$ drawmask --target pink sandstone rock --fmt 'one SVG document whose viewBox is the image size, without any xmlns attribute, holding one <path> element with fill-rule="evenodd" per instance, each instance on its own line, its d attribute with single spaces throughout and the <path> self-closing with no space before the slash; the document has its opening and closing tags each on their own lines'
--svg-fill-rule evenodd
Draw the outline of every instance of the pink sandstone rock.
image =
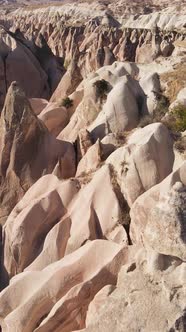
<svg viewBox="0 0 186 332">
<path fill-rule="evenodd" d="M 90 147 L 86 153 L 82 158 L 78 164 L 76 175 L 77 176 L 81 175 L 83 173 L 87 173 L 96 170 L 100 164 L 102 160 L 101 155 L 101 147 L 99 139 L 98 139 L 95 144 Z"/>
<path fill-rule="evenodd" d="M 131 212 L 131 222 L 130 233 L 133 243 L 140 243 L 155 250 L 161 254 L 174 256 L 179 258 L 184 261 L 186 260 L 185 252 L 186 254 L 185 221 L 185 204 L 186 194 L 185 190 L 186 182 L 186 163 L 184 162 L 181 167 L 172 173 L 163 181 L 149 190 L 138 198 L 132 207 Z"/>
<path fill-rule="evenodd" d="M 174 157 L 172 139 L 167 128 L 162 123 L 154 123 L 142 128 L 136 129 L 129 137 L 126 144 L 112 153 L 107 160 L 107 163 L 113 165 L 123 194 L 130 207 L 140 195 L 161 181 L 172 172 Z"/>
<path fill-rule="evenodd" d="M 58 180 L 54 175 L 47 175 L 40 178 L 27 192 L 21 201 L 15 207 L 7 220 L 4 229 L 4 265 L 10 277 L 23 271 L 25 267 L 29 265 L 38 255 L 42 249 L 42 247 L 48 232 L 52 229 L 54 225 L 58 223 L 62 217 L 66 214 L 69 204 L 80 188 L 78 180 L 68 180 L 63 182 Z"/>
<path fill-rule="evenodd" d="M 127 250 L 120 245 L 104 240 L 97 240 L 88 243 L 75 252 L 39 271 L 24 272 L 13 278 L 10 284 L 0 295 L 0 323 L 4 332 L 7 332 L 16 326 L 17 332 L 47 331 L 51 330 L 53 331 L 59 328 L 61 332 L 69 332 L 73 330 L 85 327 L 85 318 L 88 305 L 99 290 L 107 284 L 116 284 L 117 276 L 121 266 L 127 261 Z"/>
<path fill-rule="evenodd" d="M 50 102 L 42 111 L 39 115 L 39 119 L 43 122 L 50 132 L 54 134 L 54 136 L 57 136 L 65 127 L 68 123 L 69 121 L 69 117 L 68 110 L 64 107 L 58 105 L 60 104 L 56 103 L 52 103 Z"/>
<path fill-rule="evenodd" d="M 16 82 L 13 82 L 8 91 L 4 107 L 2 112 L 0 124 L 2 134 L 0 138 L 0 198 L 1 200 L 0 215 L 1 222 L 3 223 L 14 206 L 34 182 L 43 175 L 48 173 L 52 173 L 58 160 L 68 160 L 68 173 L 70 170 L 70 176 L 75 175 L 75 154 L 74 147 L 69 143 L 56 140 L 55 137 L 50 134 L 45 126 L 38 119 L 32 110 L 30 104 L 25 95 Z"/>
<path fill-rule="evenodd" d="M 39 115 L 48 104 L 48 101 L 44 99 L 38 98 L 30 98 L 29 101 L 33 110 L 36 115 Z"/>
<path fill-rule="evenodd" d="M 126 232 L 122 224 L 123 222 L 123 217 L 128 212 L 122 211 L 115 192 L 114 184 L 112 184 L 112 175 L 108 166 L 105 166 L 97 172 L 95 174 L 92 180 L 83 187 L 75 198 L 71 203 L 66 214 L 51 230 L 46 237 L 44 242 L 43 249 L 40 254 L 30 266 L 25 270 L 39 270 L 45 267 L 49 264 L 76 250 L 90 240 L 99 239 L 108 239 L 117 243 L 129 244 Z M 104 181 L 104 187 L 99 185 Z M 104 210 L 103 207 L 103 196 L 104 198 Z"/>
</svg>

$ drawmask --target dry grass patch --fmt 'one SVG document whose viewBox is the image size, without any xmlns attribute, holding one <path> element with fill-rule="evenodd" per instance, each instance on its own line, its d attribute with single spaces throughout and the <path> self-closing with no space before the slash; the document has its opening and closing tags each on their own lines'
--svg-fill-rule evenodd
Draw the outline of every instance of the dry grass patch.
<svg viewBox="0 0 186 332">
<path fill-rule="evenodd" d="M 186 106 L 179 104 L 169 113 L 169 114 L 167 118 L 162 121 L 173 133 L 180 133 L 186 131 Z"/>
<path fill-rule="evenodd" d="M 184 88 L 186 85 L 186 61 L 185 63 L 181 63 L 178 65 L 176 67 L 174 71 L 170 72 L 163 73 L 160 77 L 162 82 L 166 83 L 167 84 L 166 95 L 170 102 L 171 103 L 176 100 L 176 98 L 180 90 Z"/>
</svg>

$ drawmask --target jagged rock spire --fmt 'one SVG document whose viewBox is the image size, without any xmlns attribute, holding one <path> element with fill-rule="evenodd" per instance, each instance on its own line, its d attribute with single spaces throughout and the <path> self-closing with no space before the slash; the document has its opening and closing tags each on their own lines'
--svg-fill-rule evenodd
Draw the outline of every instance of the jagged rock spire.
<svg viewBox="0 0 186 332">
<path fill-rule="evenodd" d="M 0 203 L 0 223 L 4 223 L 4 222 L 14 206 L 35 181 L 43 175 L 52 172 L 60 158 L 65 158 L 66 151 L 73 155 L 72 147 L 70 146 L 71 150 L 69 151 L 69 145 L 64 142 L 58 141 L 49 133 L 47 129 L 34 113 L 30 105 L 29 101 L 26 97 L 24 92 L 17 82 L 13 82 L 9 88 L 2 113 L 0 123 Z"/>
</svg>

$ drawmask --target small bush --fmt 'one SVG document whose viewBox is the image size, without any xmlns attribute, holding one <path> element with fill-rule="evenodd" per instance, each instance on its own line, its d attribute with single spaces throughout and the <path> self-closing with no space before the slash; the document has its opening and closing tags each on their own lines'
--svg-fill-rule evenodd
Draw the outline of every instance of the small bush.
<svg viewBox="0 0 186 332">
<path fill-rule="evenodd" d="M 119 132 L 115 134 L 115 136 L 117 140 L 118 145 L 121 146 L 125 144 L 126 142 L 127 137 L 128 133 L 129 132 Z"/>
<path fill-rule="evenodd" d="M 157 101 L 157 105 L 153 115 L 149 114 L 145 115 L 140 118 L 140 121 L 138 127 L 140 127 L 142 128 L 152 123 L 157 122 L 163 122 L 162 120 L 166 113 L 168 113 L 169 109 L 169 101 L 167 97 L 160 93 L 156 95 Z"/>
<path fill-rule="evenodd" d="M 171 130 L 173 134 L 184 132 L 186 129 L 186 106 L 179 104 L 170 112 L 169 112 L 168 116 L 165 120 L 161 121 L 167 126 L 169 130 Z"/>
<path fill-rule="evenodd" d="M 153 116 L 154 120 L 154 121 L 158 122 L 161 121 L 161 120 L 169 110 L 169 106 L 170 104 L 168 98 L 162 94 L 158 94 L 157 98 L 158 100 L 157 106 Z"/>
<path fill-rule="evenodd" d="M 176 106 L 171 113 L 174 119 L 175 120 L 173 124 L 173 128 L 175 131 L 182 132 L 186 130 L 186 106 L 180 104 Z"/>
<path fill-rule="evenodd" d="M 180 90 L 184 88 L 186 83 L 186 63 L 184 59 L 174 68 L 175 69 L 171 72 L 167 72 L 160 75 L 161 77 L 161 82 L 162 82 L 167 86 L 166 93 L 167 97 L 169 98 L 170 102 L 171 103 L 176 100 L 178 94 Z"/>
<path fill-rule="evenodd" d="M 106 80 L 102 79 L 103 80 L 99 80 L 94 83 L 95 88 L 96 86 L 96 90 L 97 98 L 98 98 L 102 101 L 101 102 L 105 99 L 106 99 L 107 93 L 109 92 L 110 88 L 109 84 Z"/>
<path fill-rule="evenodd" d="M 67 108 L 67 109 L 73 106 L 73 100 L 72 100 L 68 97 L 67 97 L 63 99 L 61 104 L 62 106 Z"/>
</svg>

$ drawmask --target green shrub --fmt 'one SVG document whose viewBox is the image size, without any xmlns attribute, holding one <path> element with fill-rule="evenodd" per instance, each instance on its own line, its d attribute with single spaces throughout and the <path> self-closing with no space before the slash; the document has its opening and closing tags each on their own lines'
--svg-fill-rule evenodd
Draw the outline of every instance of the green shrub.
<svg viewBox="0 0 186 332">
<path fill-rule="evenodd" d="M 94 84 L 95 88 L 96 86 L 96 91 L 97 99 L 98 97 L 101 101 L 102 102 L 105 98 L 106 100 L 107 93 L 108 93 L 110 89 L 110 85 L 109 84 L 106 80 L 102 79 L 97 81 Z"/>
<path fill-rule="evenodd" d="M 63 99 L 61 104 L 62 106 L 67 108 L 67 109 L 73 106 L 73 100 L 72 100 L 68 97 L 67 97 Z"/>
<path fill-rule="evenodd" d="M 179 104 L 172 110 L 171 114 L 174 120 L 173 122 L 173 126 L 172 130 L 179 131 L 177 132 L 182 132 L 186 130 L 186 106 Z"/>
</svg>

